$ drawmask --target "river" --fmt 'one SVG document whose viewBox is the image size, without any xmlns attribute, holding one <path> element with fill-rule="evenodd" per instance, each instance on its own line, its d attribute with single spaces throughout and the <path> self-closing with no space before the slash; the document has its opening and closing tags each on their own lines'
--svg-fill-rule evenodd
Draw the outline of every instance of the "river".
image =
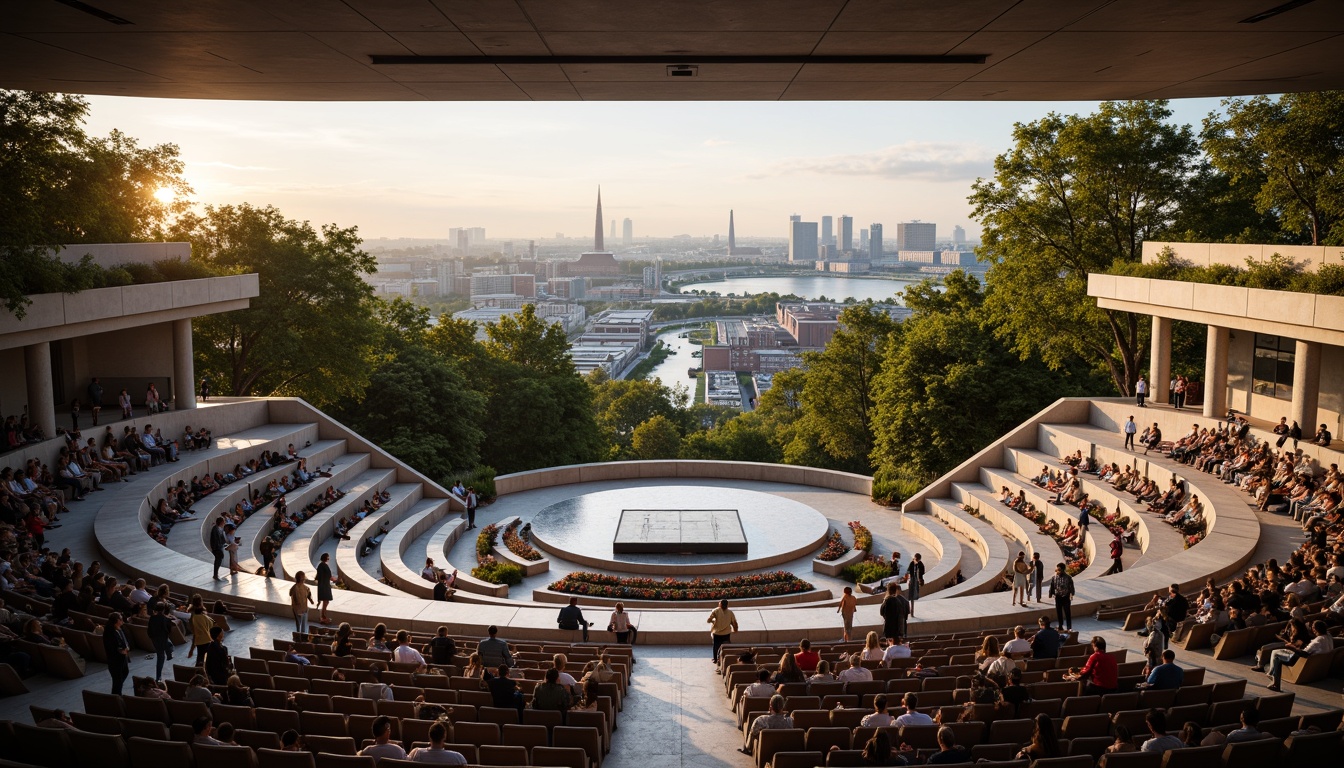
<svg viewBox="0 0 1344 768">
<path fill-rule="evenodd" d="M 716 292 L 724 297 L 731 293 L 738 295 L 774 292 L 781 295 L 794 294 L 813 301 L 824 295 L 829 300 L 842 302 L 851 297 L 858 301 L 870 299 L 881 302 L 893 300 L 897 292 L 916 282 L 911 280 L 895 280 L 864 278 L 850 278 L 822 275 L 802 275 L 785 277 L 731 277 L 726 280 L 683 285 L 679 289 L 684 293 L 697 289 Z"/>
<path fill-rule="evenodd" d="M 670 388 L 680 385 L 686 386 L 693 396 L 696 381 L 688 377 L 688 368 L 699 367 L 702 359 L 696 357 L 692 357 L 692 353 L 701 349 L 701 346 L 679 336 L 701 326 L 685 326 L 667 330 L 657 337 L 673 351 L 662 363 L 658 364 L 648 376 L 648 380 L 658 380 L 664 385 Z"/>
</svg>

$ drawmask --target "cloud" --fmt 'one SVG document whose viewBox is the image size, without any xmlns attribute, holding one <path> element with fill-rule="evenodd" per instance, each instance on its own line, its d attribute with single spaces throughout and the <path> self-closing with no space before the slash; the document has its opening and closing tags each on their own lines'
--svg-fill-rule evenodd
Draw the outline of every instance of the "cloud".
<svg viewBox="0 0 1344 768">
<path fill-rule="evenodd" d="M 773 162 L 761 172 L 753 175 L 753 179 L 799 173 L 848 176 L 874 176 L 891 179 L 934 181 L 952 181 L 988 176 L 992 171 L 993 153 L 985 147 L 972 143 L 926 142 L 911 141 L 865 153 L 804 158 L 789 158 Z"/>
<path fill-rule="evenodd" d="M 702 141 L 703 146 L 710 147 L 715 147 L 733 144 L 734 142 L 728 140 L 715 138 L 709 138 Z"/>
</svg>

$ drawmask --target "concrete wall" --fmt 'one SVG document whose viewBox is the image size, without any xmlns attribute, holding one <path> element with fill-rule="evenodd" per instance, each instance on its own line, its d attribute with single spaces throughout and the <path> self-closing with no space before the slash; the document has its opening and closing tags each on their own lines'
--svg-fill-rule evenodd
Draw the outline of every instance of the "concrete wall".
<svg viewBox="0 0 1344 768">
<path fill-rule="evenodd" d="M 191 254 L 191 244 L 187 242 L 156 242 L 150 243 L 75 244 L 66 246 L 56 255 L 64 263 L 77 263 L 86 255 L 91 256 L 95 264 L 105 268 L 131 263 L 153 264 L 153 262 L 171 259 L 188 260 Z"/>
<path fill-rule="evenodd" d="M 27 401 L 25 363 L 22 349 L 0 349 L 0 371 L 4 371 L 0 378 L 0 419 L 13 415 L 20 416 Z"/>
<path fill-rule="evenodd" d="M 658 477 L 673 477 L 733 479 L 815 486 L 871 496 L 872 478 L 863 475 L 792 465 L 721 461 L 664 460 L 660 461 L 627 461 L 563 466 L 504 475 L 495 478 L 496 492 L 500 495 L 553 486 L 580 483 Z"/>
<path fill-rule="evenodd" d="M 1257 261 L 1266 260 L 1276 253 L 1303 264 L 1308 271 L 1314 271 L 1322 264 L 1344 264 L 1344 247 L 1202 243 L 1177 243 L 1149 241 L 1143 244 L 1142 262 L 1155 263 L 1163 250 L 1169 247 L 1177 258 L 1197 266 L 1219 264 L 1245 268 L 1247 258 Z"/>
</svg>

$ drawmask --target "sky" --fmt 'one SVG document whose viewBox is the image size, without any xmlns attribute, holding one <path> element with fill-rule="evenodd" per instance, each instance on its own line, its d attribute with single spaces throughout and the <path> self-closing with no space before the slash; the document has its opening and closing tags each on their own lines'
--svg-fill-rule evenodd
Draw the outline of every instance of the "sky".
<svg viewBox="0 0 1344 768">
<path fill-rule="evenodd" d="M 728 209 L 734 209 L 738 237 L 786 237 L 788 217 L 854 216 L 854 231 L 880 221 L 894 237 L 894 223 L 915 220 L 937 222 L 939 238 L 961 224 L 972 239 L 980 234 L 966 200 L 974 179 L 992 174 L 992 158 L 1010 148 L 1013 123 L 1033 121 L 1051 112 L 1088 113 L 1093 102 L 257 102 L 90 97 L 89 130 L 100 135 L 117 128 L 147 144 L 177 143 L 196 202 L 273 204 L 291 218 L 358 227 L 364 238 L 447 238 L 449 227 L 485 227 L 488 239 L 552 238 L 556 233 L 591 239 L 596 189 L 601 184 L 606 220 L 632 218 L 635 237 L 727 234 Z M 1219 107 L 1216 98 L 1172 101 L 1176 121 L 1194 124 Z"/>
</svg>

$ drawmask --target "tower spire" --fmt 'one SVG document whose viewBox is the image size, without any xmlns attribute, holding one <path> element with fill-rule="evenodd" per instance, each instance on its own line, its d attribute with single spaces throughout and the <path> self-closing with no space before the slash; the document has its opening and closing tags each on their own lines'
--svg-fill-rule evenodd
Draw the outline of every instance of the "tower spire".
<svg viewBox="0 0 1344 768">
<path fill-rule="evenodd" d="M 595 237 L 595 252 L 604 252 L 603 226 L 603 219 L 600 190 L 600 184 L 598 188 L 597 199 Z"/>
<path fill-rule="evenodd" d="M 735 235 L 733 210 L 730 208 L 730 219 L 728 231 L 728 253 L 731 255 L 735 247 Z"/>
</svg>

